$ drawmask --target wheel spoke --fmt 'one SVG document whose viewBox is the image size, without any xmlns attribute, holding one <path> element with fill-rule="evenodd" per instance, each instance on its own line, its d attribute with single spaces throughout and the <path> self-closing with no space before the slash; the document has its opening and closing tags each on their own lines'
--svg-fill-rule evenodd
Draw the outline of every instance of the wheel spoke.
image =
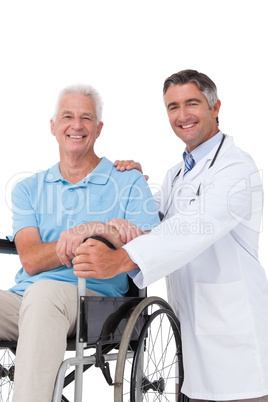
<svg viewBox="0 0 268 402">
<path fill-rule="evenodd" d="M 184 378 L 180 372 L 180 343 L 180 334 L 179 323 L 170 307 L 165 301 L 161 302 L 159 298 L 147 298 L 143 302 L 143 307 L 138 306 L 132 314 L 136 314 L 135 320 L 146 311 L 147 320 L 144 325 L 135 348 L 135 352 L 134 359 L 124 361 L 124 356 L 130 345 L 132 332 L 135 326 L 133 317 L 132 323 L 129 323 L 128 333 L 123 335 L 119 351 L 120 358 L 117 362 L 116 371 L 116 380 L 120 385 L 115 392 L 115 401 L 120 402 L 148 402 L 161 401 L 178 402 L 178 389 L 179 379 Z"/>
<path fill-rule="evenodd" d="M 8 349 L 0 349 L 0 402 L 8 402 L 12 400 L 13 390 L 14 386 L 13 382 L 14 378 L 14 356 L 12 352 Z"/>
</svg>

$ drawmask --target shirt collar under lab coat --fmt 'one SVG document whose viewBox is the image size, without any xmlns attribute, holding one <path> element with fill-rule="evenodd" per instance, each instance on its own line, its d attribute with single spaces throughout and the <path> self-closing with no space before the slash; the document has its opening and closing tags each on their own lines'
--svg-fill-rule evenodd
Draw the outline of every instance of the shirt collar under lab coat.
<svg viewBox="0 0 268 402">
<path fill-rule="evenodd" d="M 215 146 L 221 142 L 223 135 L 223 134 L 220 130 L 218 133 L 211 138 L 194 149 L 191 153 L 193 158 L 195 162 L 195 165 L 212 150 Z M 186 154 L 187 155 L 188 153 L 186 147 L 185 150 L 183 154 L 183 159 L 185 163 Z"/>
</svg>

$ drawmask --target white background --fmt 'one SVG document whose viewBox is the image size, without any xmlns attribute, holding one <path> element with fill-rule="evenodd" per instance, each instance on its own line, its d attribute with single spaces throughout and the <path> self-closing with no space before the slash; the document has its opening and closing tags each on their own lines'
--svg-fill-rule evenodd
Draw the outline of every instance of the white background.
<svg viewBox="0 0 268 402">
<path fill-rule="evenodd" d="M 118 158 L 139 160 L 142 164 L 145 173 L 149 174 L 152 191 L 160 185 L 167 169 L 179 161 L 184 147 L 173 133 L 169 125 L 162 99 L 162 86 L 166 77 L 182 69 L 193 68 L 205 73 L 213 79 L 217 86 L 222 105 L 220 113 L 220 129 L 233 136 L 237 145 L 251 153 L 262 173 L 265 192 L 268 186 L 267 121 L 267 76 L 268 68 L 267 45 L 267 9 L 265 0 L 201 0 L 164 0 L 119 0 L 107 1 L 74 0 L 22 1 L 16 0 L 0 4 L 1 69 L 0 80 L 1 149 L 0 168 L 0 211 L 1 215 L 0 238 L 11 233 L 10 191 L 14 182 L 32 172 L 44 170 L 58 161 L 57 143 L 50 133 L 49 121 L 52 114 L 57 93 L 63 86 L 74 83 L 87 83 L 97 87 L 104 100 L 104 128 L 96 146 L 97 154 L 113 160 Z M 1 288 L 6 288 L 12 284 L 14 275 L 20 265 L 15 257 L 6 258 L 1 255 Z M 260 261 L 268 270 L 268 258 L 266 241 L 268 232 L 267 212 L 265 207 L 260 244 Z M 149 293 L 165 296 L 164 282 L 160 281 L 149 289 Z M 92 392 L 92 400 L 109 398 L 101 396 L 101 389 L 107 390 L 106 384 L 102 383 L 101 388 Z"/>
</svg>

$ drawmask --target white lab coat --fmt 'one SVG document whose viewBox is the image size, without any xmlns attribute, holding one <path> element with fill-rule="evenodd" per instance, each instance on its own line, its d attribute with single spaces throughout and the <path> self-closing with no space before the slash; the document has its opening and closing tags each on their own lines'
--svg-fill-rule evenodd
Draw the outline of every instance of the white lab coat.
<svg viewBox="0 0 268 402">
<path fill-rule="evenodd" d="M 223 400 L 253 398 L 268 394 L 268 285 L 265 273 L 257 258 L 259 229 L 262 217 L 262 187 L 257 168 L 251 157 L 235 146 L 231 137 L 227 136 L 213 167 L 207 169 L 217 149 L 217 146 L 205 157 L 183 179 L 181 173 L 176 180 L 171 194 L 172 181 L 179 169 L 183 168 L 183 163 L 177 165 L 167 173 L 161 192 L 157 194 L 156 201 L 160 210 L 166 214 L 163 222 L 148 235 L 137 238 L 124 247 L 140 267 L 140 271 L 134 280 L 139 287 L 145 287 L 166 275 L 168 297 L 181 322 L 184 366 L 185 377 L 182 392 L 192 398 L 214 400 Z M 196 191 L 201 182 L 201 194 L 196 198 Z"/>
</svg>

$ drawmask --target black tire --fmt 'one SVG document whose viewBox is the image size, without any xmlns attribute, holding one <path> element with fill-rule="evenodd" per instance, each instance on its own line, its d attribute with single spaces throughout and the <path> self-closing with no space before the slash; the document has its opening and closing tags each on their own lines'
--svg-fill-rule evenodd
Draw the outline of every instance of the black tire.
<svg viewBox="0 0 268 402">
<path fill-rule="evenodd" d="M 131 402 L 152 401 L 169 401 L 178 402 L 180 380 L 179 376 L 181 359 L 180 342 L 180 330 L 178 321 L 173 311 L 166 309 L 159 309 L 152 314 L 148 321 L 144 326 L 139 340 L 133 363 L 131 381 Z"/>
<path fill-rule="evenodd" d="M 135 309 L 132 314 L 125 329 L 121 342 L 118 355 L 115 374 L 115 386 L 114 401 L 121 402 L 162 401 L 168 401 L 177 402 L 179 393 L 183 378 L 180 330 L 179 323 L 171 308 L 167 302 L 160 298 L 156 297 L 148 297 L 141 302 Z M 144 325 L 139 335 L 138 341 L 133 345 L 131 341 L 133 333 L 136 329 L 136 322 L 140 316 L 146 317 Z M 150 348 L 154 350 L 154 359 L 150 359 L 153 366 L 157 365 L 160 374 L 154 377 L 148 364 L 144 361 L 149 355 Z M 152 391 L 151 387 L 156 388 Z M 169 369 L 166 367 L 169 363 Z M 143 383 L 141 378 L 145 379 Z M 143 367 L 142 371 L 139 367 Z"/>
</svg>

